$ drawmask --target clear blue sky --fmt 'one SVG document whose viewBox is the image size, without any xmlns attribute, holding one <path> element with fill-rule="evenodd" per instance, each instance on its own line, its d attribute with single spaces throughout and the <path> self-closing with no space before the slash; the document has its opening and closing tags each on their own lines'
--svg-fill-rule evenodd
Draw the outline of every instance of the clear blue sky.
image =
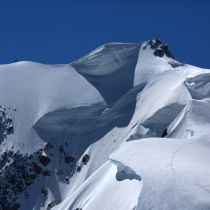
<svg viewBox="0 0 210 210">
<path fill-rule="evenodd" d="M 177 59 L 183 62 L 203 67 L 210 68 L 210 0 L 119 0 L 15 0 L 0 0 L 0 63 L 8 63 L 15 59 L 30 60 L 45 63 L 68 63 L 82 56 L 102 44 L 108 42 L 139 42 L 158 37 L 168 43 Z"/>
</svg>

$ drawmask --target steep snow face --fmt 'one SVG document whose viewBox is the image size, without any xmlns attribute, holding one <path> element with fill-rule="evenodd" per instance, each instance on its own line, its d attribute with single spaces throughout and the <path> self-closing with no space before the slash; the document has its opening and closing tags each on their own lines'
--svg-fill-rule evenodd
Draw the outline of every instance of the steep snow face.
<svg viewBox="0 0 210 210">
<path fill-rule="evenodd" d="M 141 45 L 142 44 L 135 44 L 113 43 L 109 43 L 103 45 L 82 58 L 78 60 L 73 62 L 71 65 L 75 67 L 79 72 L 82 72 L 88 75 L 97 76 L 104 76 L 112 74 L 118 71 L 123 71 L 122 68 L 128 64 L 128 68 L 132 68 L 132 64 L 135 69 L 135 65 L 138 57 L 138 52 Z"/>
<path fill-rule="evenodd" d="M 199 100 L 200 101 L 194 100 L 190 101 L 170 126 L 168 129 L 168 136 L 174 138 L 180 138 L 191 139 L 197 138 L 206 137 L 205 139 L 207 140 L 210 133 L 209 129 L 210 127 L 209 116 L 210 118 L 210 98 L 205 98 L 207 99 Z"/>
<path fill-rule="evenodd" d="M 134 72 L 136 65 L 139 53 L 140 44 L 130 44 L 114 43 L 110 43 L 102 46 L 92 52 L 84 57 L 70 64 L 87 79 L 92 85 L 96 87 L 105 99 L 108 104 L 113 103 L 122 96 L 133 87 L 134 77 Z"/>
<path fill-rule="evenodd" d="M 188 90 L 184 84 L 186 73 L 182 71 L 171 71 L 170 70 L 159 74 L 154 77 L 150 81 L 139 95 L 138 94 L 135 112 L 130 125 L 132 129 L 128 140 L 139 139 L 139 138 L 156 136 L 161 137 L 164 131 L 176 117 L 191 98 L 191 96 L 188 91 Z"/>
<path fill-rule="evenodd" d="M 29 62 L 19 62 L 12 64 L 0 66 L 0 190 L 0 209 L 40 210 L 58 209 L 81 210 L 102 210 L 167 209 L 197 210 L 209 208 L 209 153 L 209 111 L 210 106 L 209 97 L 209 70 L 202 69 L 181 63 L 176 60 L 166 44 L 157 39 L 137 44 L 112 43 L 103 45 L 86 56 L 70 64 L 64 65 L 47 65 Z"/>
<path fill-rule="evenodd" d="M 185 83 L 191 94 L 192 98 L 197 99 L 209 98 L 210 96 L 210 74 L 208 73 L 204 73 L 206 74 L 200 74 L 194 77 L 191 77 L 187 79 Z"/>
</svg>

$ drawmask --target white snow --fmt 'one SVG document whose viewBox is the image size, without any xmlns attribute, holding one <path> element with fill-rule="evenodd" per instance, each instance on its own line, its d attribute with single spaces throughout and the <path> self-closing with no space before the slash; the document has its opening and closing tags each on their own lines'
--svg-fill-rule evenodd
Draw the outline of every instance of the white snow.
<svg viewBox="0 0 210 210">
<path fill-rule="evenodd" d="M 154 52 L 155 51 L 149 48 L 143 49 L 146 43 L 147 42 L 143 42 L 139 51 L 139 54 L 137 64 L 135 69 L 135 73 L 134 86 L 136 86 L 136 85 L 148 82 L 155 75 L 161 72 L 163 72 L 167 70 L 172 69 L 171 65 L 167 62 L 169 62 L 173 59 L 167 57 L 167 56 L 162 57 L 154 56 L 153 54 Z"/>
<path fill-rule="evenodd" d="M 109 161 L 102 166 L 88 179 L 84 182 L 82 186 L 78 188 L 75 192 L 71 194 L 59 205 L 53 209 L 63 209 L 63 210 L 80 208 L 83 210 L 89 209 L 114 210 L 119 209 L 124 210 L 129 209 L 133 209 L 136 207 L 138 200 L 138 196 L 142 186 L 142 184 L 140 180 L 134 178 L 129 180 L 127 177 L 131 176 L 129 173 L 125 178 L 121 180 L 117 180 L 117 173 L 125 173 L 122 169 L 118 172 L 117 165 Z"/>
<path fill-rule="evenodd" d="M 21 205 L 21 210 L 33 210 L 48 209 L 50 204 L 54 210 L 172 210 L 205 210 L 210 209 L 210 139 L 210 71 L 178 62 L 174 59 L 166 56 L 155 56 L 153 48 L 145 47 L 146 42 L 139 44 L 110 43 L 102 46 L 80 59 L 70 64 L 62 65 L 47 65 L 24 61 L 0 66 L 0 124 L 5 109 L 6 114 L 11 117 L 14 124 L 14 132 L 7 136 L 0 144 L 1 154 L 9 150 L 18 151 L 24 155 L 33 154 L 48 144 L 53 145 L 53 149 L 48 152 L 41 152 L 45 156 L 51 155 L 51 161 L 47 169 L 51 172 L 50 176 L 40 176 L 27 189 L 30 197 L 26 200 L 23 193 L 17 198 Z M 68 153 L 75 159 L 70 163 L 66 164 L 63 160 Z M 43 188 L 47 189 L 48 194 L 45 198 L 40 192 Z M 88 159 L 84 161 L 85 154 Z M 3 174 L 3 167 L 0 171 Z M 0 126 L 0 135 L 2 131 Z"/>
<path fill-rule="evenodd" d="M 124 143 L 119 150 L 112 154 L 111 158 L 131 167 L 138 174 L 142 176 L 143 187 L 139 197 L 137 210 L 149 209 L 164 209 L 162 210 L 172 209 L 187 210 L 208 209 L 210 205 L 209 191 L 210 181 L 209 177 L 210 173 L 209 164 L 210 159 L 209 148 L 198 139 L 191 140 L 177 139 L 144 139 L 140 141 L 132 141 L 128 143 Z"/>
<path fill-rule="evenodd" d="M 8 136 L 7 142 L 11 143 L 6 145 L 9 150 L 13 145 L 15 149 L 28 153 L 30 153 L 38 149 L 43 142 L 41 140 L 34 131 L 33 126 L 41 117 L 48 113 L 56 110 L 67 109 L 74 107 L 89 106 L 95 104 L 103 106 L 106 104 L 99 92 L 69 65 L 51 66 L 29 62 L 20 62 L 12 64 L 4 65 L 0 66 L 0 76 L 1 80 L 0 85 L 0 105 L 8 109 L 15 107 L 17 111 L 9 110 L 9 112 L 14 120 L 14 124 L 15 130 L 14 135 Z"/>
</svg>

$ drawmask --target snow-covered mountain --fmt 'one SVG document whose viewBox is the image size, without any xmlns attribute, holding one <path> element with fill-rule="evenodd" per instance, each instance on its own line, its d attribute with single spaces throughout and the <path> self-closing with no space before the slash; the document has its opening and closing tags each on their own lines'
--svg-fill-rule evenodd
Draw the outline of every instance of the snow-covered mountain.
<svg viewBox="0 0 210 210">
<path fill-rule="evenodd" d="M 178 62 L 166 44 L 157 39 L 137 44 L 113 43 L 105 44 L 82 58 L 69 64 L 63 65 L 47 65 L 31 62 L 22 61 L 6 65 L 0 65 L 0 209 L 5 210 L 150 210 L 210 210 L 210 71 Z"/>
</svg>

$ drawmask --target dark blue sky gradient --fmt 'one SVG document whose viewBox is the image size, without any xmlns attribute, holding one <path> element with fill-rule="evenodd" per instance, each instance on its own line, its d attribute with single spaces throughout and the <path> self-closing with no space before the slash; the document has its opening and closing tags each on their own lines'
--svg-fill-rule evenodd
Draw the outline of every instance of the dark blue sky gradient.
<svg viewBox="0 0 210 210">
<path fill-rule="evenodd" d="M 0 0 L 0 63 L 9 63 L 15 59 L 28 60 L 46 63 L 68 63 L 80 57 L 102 44 L 108 42 L 139 42 L 158 37 L 169 44 L 172 51 L 177 59 L 183 62 L 203 67 L 210 68 L 210 1 L 208 0 L 137 0 L 36 0 Z"/>
</svg>

